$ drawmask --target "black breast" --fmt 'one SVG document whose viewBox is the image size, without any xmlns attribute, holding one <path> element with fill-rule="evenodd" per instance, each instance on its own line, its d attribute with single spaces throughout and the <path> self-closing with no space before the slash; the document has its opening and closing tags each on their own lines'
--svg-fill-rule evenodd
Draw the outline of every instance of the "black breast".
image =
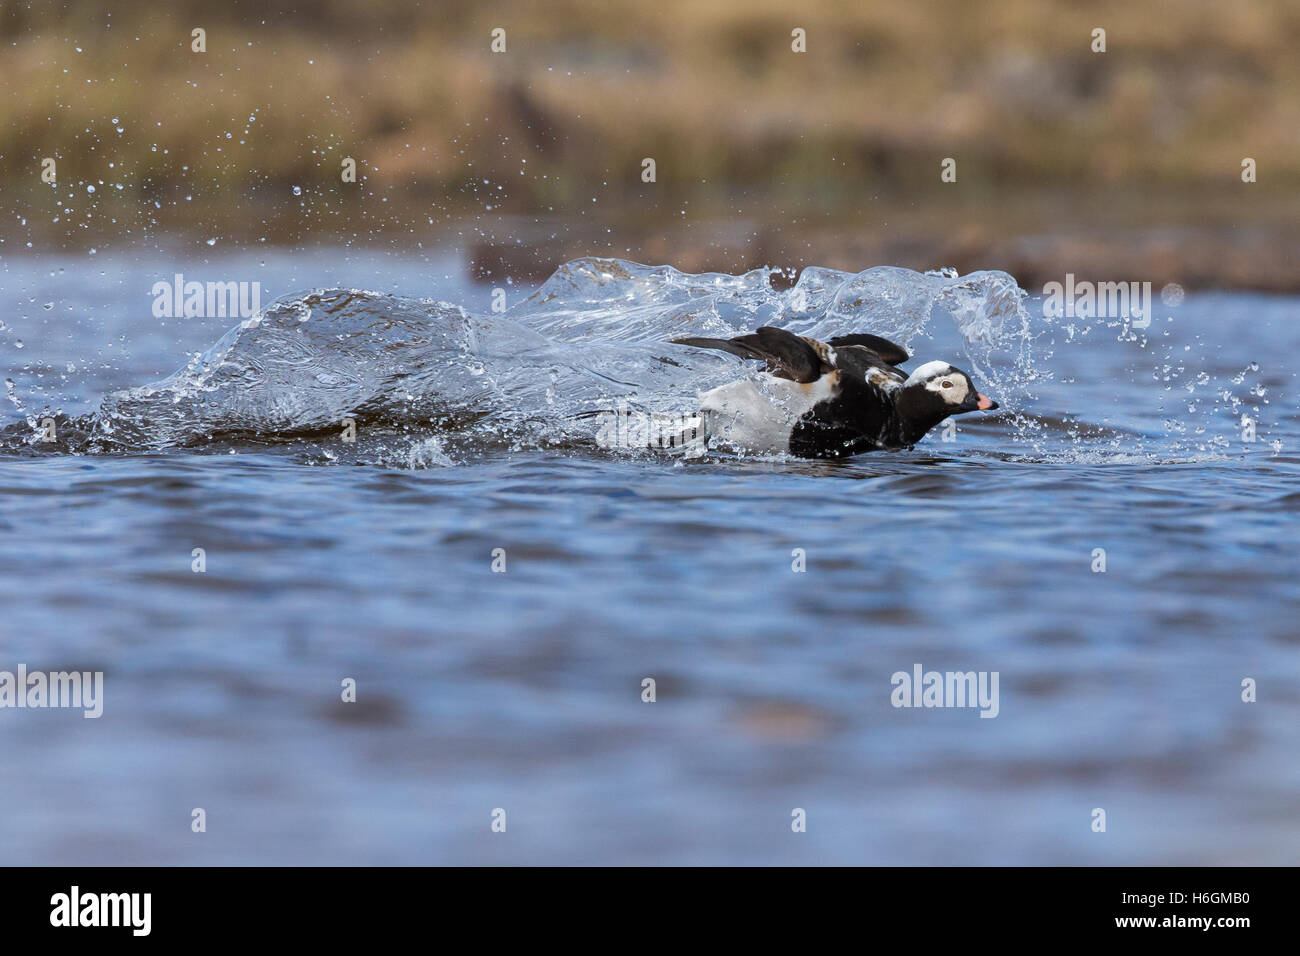
<svg viewBox="0 0 1300 956">
<path fill-rule="evenodd" d="M 806 416 L 794 426 L 789 442 L 789 453 L 802 458 L 834 458 L 845 457 L 876 449 L 878 445 L 853 428 L 808 420 L 810 416 Z"/>
<path fill-rule="evenodd" d="M 896 419 L 893 403 L 874 387 L 846 376 L 840 392 L 835 398 L 818 403 L 795 424 L 789 442 L 790 453 L 800 457 L 815 458 L 832 458 L 848 456 L 880 448 L 897 447 L 903 443 L 895 441 Z"/>
</svg>

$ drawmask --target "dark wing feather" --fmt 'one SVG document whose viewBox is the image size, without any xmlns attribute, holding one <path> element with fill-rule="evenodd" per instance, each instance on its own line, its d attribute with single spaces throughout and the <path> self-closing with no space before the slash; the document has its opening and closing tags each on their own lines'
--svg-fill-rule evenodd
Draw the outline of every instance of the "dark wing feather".
<svg viewBox="0 0 1300 956">
<path fill-rule="evenodd" d="M 874 350 L 862 345 L 843 345 L 836 350 L 836 364 L 841 370 L 875 389 L 883 396 L 892 382 L 902 384 L 907 377 L 904 371 L 897 368 Z"/>
<path fill-rule="evenodd" d="M 773 327 L 762 327 L 754 333 L 726 340 L 710 338 L 685 338 L 672 340 L 674 343 L 721 350 L 748 359 L 765 361 L 771 374 L 801 383 L 811 383 L 831 369 L 817 349 L 811 342 L 784 330 Z"/>
<path fill-rule="evenodd" d="M 898 365 L 909 360 L 910 356 L 903 348 L 881 337 L 869 334 L 862 333 L 840 336 L 829 339 L 828 343 L 833 347 L 861 346 L 873 351 L 884 361 L 891 365 Z"/>
</svg>

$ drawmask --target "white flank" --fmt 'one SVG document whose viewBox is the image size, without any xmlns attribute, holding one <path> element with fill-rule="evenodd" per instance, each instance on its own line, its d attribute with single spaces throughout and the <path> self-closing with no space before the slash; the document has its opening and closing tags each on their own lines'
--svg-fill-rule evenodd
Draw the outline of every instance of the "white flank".
<svg viewBox="0 0 1300 956">
<path fill-rule="evenodd" d="M 702 397 L 700 409 L 705 423 L 705 432 L 712 446 L 721 444 L 741 451 L 762 454 L 779 454 L 788 452 L 790 435 L 796 422 L 816 404 L 833 396 L 835 375 L 829 374 L 812 383 L 802 384 L 766 375 L 758 381 L 744 380 L 721 386 L 708 392 Z"/>
</svg>

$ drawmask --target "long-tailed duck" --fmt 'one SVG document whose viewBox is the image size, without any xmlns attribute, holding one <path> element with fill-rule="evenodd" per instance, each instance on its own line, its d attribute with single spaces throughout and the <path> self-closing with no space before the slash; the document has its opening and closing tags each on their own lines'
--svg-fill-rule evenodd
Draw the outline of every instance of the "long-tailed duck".
<svg viewBox="0 0 1300 956">
<path fill-rule="evenodd" d="M 896 367 L 910 358 L 904 349 L 888 340 L 869 334 L 844 335 L 822 342 L 773 327 L 763 327 L 751 334 L 730 339 L 686 338 L 672 340 L 678 344 L 720 350 L 766 363 L 767 375 L 718 387 L 704 394 L 699 411 L 707 441 L 762 454 L 783 453 L 809 458 L 837 458 L 871 450 L 908 448 L 950 415 L 998 408 L 998 404 L 978 392 L 968 374 L 942 361 L 925 362 L 909 375 Z"/>
</svg>

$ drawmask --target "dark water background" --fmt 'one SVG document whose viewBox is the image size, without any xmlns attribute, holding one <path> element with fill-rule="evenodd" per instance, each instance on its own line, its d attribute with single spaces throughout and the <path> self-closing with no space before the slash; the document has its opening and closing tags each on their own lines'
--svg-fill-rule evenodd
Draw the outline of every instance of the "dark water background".
<svg viewBox="0 0 1300 956">
<path fill-rule="evenodd" d="M 964 420 L 955 440 L 845 462 L 632 460 L 573 448 L 486 452 L 423 468 L 321 463 L 285 445 L 240 442 L 147 454 L 10 453 L 0 457 L 0 669 L 103 669 L 105 716 L 85 721 L 77 711 L 0 711 L 0 860 L 18 863 L 1294 863 L 1300 843 L 1300 672 L 1296 557 L 1300 431 L 1295 404 L 1300 299 L 1206 292 L 1163 308 L 1143 337 L 1103 323 L 1056 323 L 1019 410 L 1034 419 Z M 51 406 L 84 413 L 106 392 L 159 379 L 220 338 L 229 320 L 153 318 L 148 289 L 178 270 L 174 256 L 0 259 L 0 363 L 13 384 L 5 425 Z M 258 278 L 271 296 L 347 285 L 445 299 L 487 313 L 491 288 L 467 282 L 459 258 L 373 256 L 329 250 L 214 256 L 181 266 L 188 276 Z M 929 669 L 999 671 L 1000 715 L 890 707 L 890 674 L 919 662 Z M 961 363 L 960 341 L 938 319 L 913 351 Z M 1258 419 L 1258 441 L 1241 442 L 1241 409 Z M 338 702 L 344 677 L 358 680 L 358 703 Z M 1240 701 L 1242 678 L 1258 681 L 1259 703 Z M 808 833 L 790 832 L 792 808 L 808 811 Z M 208 833 L 189 831 L 193 807 L 207 810 Z M 1090 831 L 1092 808 L 1107 809 L 1107 833 Z M 642 678 L 656 678 L 658 702 L 641 702 Z M 492 549 L 507 549 L 508 572 L 491 572 Z M 506 834 L 489 830 L 495 807 L 508 811 Z M 207 573 L 190 571 L 194 547 L 207 550 Z M 807 551 L 807 572 L 791 572 L 794 548 Z M 1107 572 L 1092 573 L 1094 548 L 1106 549 Z"/>
</svg>

